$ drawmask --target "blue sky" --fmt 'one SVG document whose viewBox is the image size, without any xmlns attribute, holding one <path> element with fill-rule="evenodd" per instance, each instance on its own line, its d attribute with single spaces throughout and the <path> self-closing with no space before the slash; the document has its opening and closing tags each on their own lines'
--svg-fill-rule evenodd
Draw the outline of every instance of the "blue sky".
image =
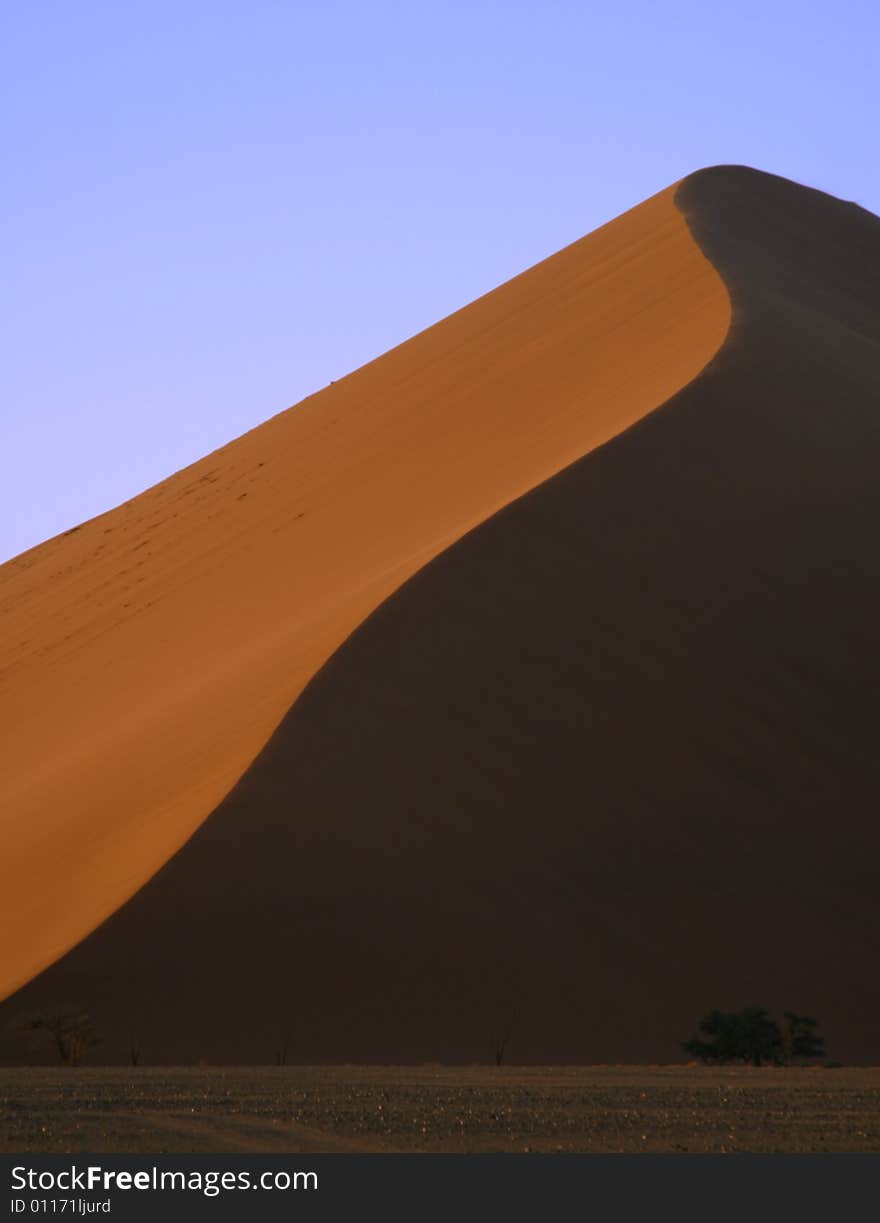
<svg viewBox="0 0 880 1223">
<path fill-rule="evenodd" d="M 880 5 L 863 0 L 829 3 L 621 0 L 616 3 L 446 0 L 445 4 L 194 0 L 16 1 L 0 10 L 0 133 L 4 290 L 0 299 L 0 560 L 110 507 L 378 354 L 694 169 L 719 162 L 743 162 L 825 189 L 879 212 Z"/>
</svg>

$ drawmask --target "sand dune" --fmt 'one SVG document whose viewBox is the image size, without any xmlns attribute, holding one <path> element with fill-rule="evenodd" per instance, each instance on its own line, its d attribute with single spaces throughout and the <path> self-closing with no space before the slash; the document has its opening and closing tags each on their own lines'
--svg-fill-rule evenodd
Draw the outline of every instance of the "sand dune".
<svg viewBox="0 0 880 1223">
<path fill-rule="evenodd" d="M 729 322 L 728 296 L 666 191 L 386 355 L 119 508 L 0 567 L 0 812 L 5 847 L 0 872 L 0 997 L 9 992 L 74 944 L 153 874 L 221 800 L 266 741 L 309 678 L 362 619 L 421 565 L 490 514 L 651 410 L 698 372 L 721 344 Z"/>
<path fill-rule="evenodd" d="M 852 205 L 746 168 L 718 168 L 698 173 L 354 375 L 132 503 L 2 569 L 4 603 L 40 643 L 11 649 L 2 709 L 22 737 L 3 773 L 10 783 L 4 925 L 16 922 L 6 989 L 30 976 L 118 905 L 219 804 L 177 855 L 98 930 L 5 1005 L 5 1014 L 43 1000 L 74 996 L 105 1021 L 111 1057 L 133 1024 L 153 1058 L 266 1060 L 286 1029 L 294 1060 L 478 1060 L 490 1054 L 491 1035 L 514 1021 L 510 1057 L 535 1061 L 668 1060 L 703 1008 L 756 1002 L 818 1013 L 837 1057 L 876 1058 L 877 851 L 880 576 L 877 387 L 880 383 L 880 221 Z M 107 525 L 125 533 L 121 552 L 93 557 Z M 139 583 L 139 543 L 150 567 Z"/>
</svg>

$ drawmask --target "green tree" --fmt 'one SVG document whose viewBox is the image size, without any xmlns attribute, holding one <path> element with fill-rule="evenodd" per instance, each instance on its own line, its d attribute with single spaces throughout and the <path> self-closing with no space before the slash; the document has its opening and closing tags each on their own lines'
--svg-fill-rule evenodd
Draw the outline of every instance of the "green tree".
<svg viewBox="0 0 880 1223">
<path fill-rule="evenodd" d="M 784 1059 L 787 1064 L 797 1059 L 806 1060 L 825 1056 L 825 1039 L 817 1032 L 818 1024 L 815 1018 L 786 1011 L 784 1015 L 784 1022 L 782 1033 Z"/>
<path fill-rule="evenodd" d="M 752 1006 L 737 1012 L 723 1012 L 717 1009 L 710 1011 L 700 1020 L 698 1034 L 683 1044 L 684 1051 L 708 1064 L 722 1064 L 739 1061 L 757 1066 L 767 1063 L 780 1064 L 783 1058 L 783 1041 L 782 1030 L 766 1008 Z"/>
</svg>

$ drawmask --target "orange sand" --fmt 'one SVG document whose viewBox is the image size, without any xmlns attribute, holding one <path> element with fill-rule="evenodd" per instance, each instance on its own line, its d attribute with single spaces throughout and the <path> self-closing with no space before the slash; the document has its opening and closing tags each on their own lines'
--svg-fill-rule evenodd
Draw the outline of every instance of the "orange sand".
<svg viewBox="0 0 880 1223">
<path fill-rule="evenodd" d="M 6 996 L 81 939 L 148 879 L 206 818 L 251 762 L 309 679 L 356 626 L 418 568 L 495 511 L 646 415 L 697 375 L 722 345 L 731 319 L 728 293 L 674 205 L 673 186 L 382 357 L 109 513 L 31 550 L 0 568 L 0 813 L 4 850 L 0 871 L 0 997 Z"/>
</svg>

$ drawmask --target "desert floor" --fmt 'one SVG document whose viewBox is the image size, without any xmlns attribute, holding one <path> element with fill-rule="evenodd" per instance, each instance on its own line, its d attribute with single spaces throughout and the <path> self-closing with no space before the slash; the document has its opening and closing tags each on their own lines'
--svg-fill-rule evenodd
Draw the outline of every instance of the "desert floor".
<svg viewBox="0 0 880 1223">
<path fill-rule="evenodd" d="M 688 1067 L 442 1067 L 289 1066 L 229 1068 L 0 1068 L 0 1152 L 252 1153 L 439 1152 L 880 1152 L 880 1068 L 715 1069 Z"/>
</svg>

